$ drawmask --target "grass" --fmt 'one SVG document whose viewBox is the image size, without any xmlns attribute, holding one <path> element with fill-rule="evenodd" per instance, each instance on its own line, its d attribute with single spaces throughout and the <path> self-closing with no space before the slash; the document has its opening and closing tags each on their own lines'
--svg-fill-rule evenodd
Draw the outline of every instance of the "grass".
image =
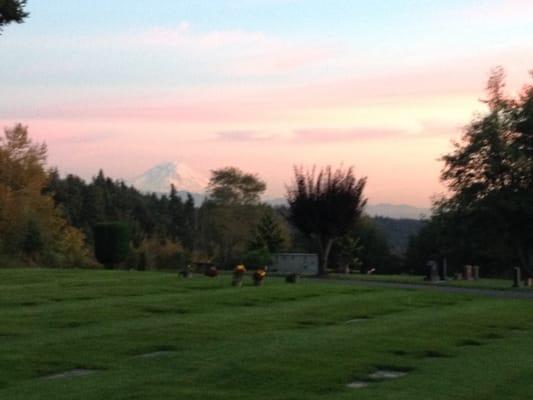
<svg viewBox="0 0 533 400">
<path fill-rule="evenodd" d="M 295 285 L 286 284 L 280 279 L 267 279 L 264 287 L 231 288 L 229 277 L 181 279 L 176 274 L 143 272 L 37 270 L 9 269 L 0 272 L 0 399 L 55 399 L 229 399 L 396 399 L 465 399 L 478 400 L 526 399 L 533 390 L 533 301 L 492 299 L 467 295 L 350 286 L 308 281 Z M 356 380 L 369 380 L 368 375 L 381 368 L 405 371 L 408 375 L 395 380 L 373 381 L 364 389 L 349 389 L 345 385 Z M 94 370 L 93 374 L 65 379 L 43 379 L 48 376 L 75 369 Z M 160 351 L 161 357 L 138 357 Z"/>
<path fill-rule="evenodd" d="M 364 274 L 352 274 L 348 275 L 344 274 L 330 274 L 330 278 L 341 279 L 345 279 L 382 282 L 402 283 L 426 285 L 434 285 L 435 283 L 424 281 L 424 277 L 420 275 L 414 275 L 396 274 L 386 275 L 372 274 L 368 275 Z M 448 286 L 472 288 L 502 290 L 522 290 L 519 288 L 512 288 L 512 280 L 489 278 L 482 278 L 478 280 L 452 280 L 450 277 L 448 281 L 443 282 L 439 282 L 436 284 L 443 286 Z"/>
</svg>

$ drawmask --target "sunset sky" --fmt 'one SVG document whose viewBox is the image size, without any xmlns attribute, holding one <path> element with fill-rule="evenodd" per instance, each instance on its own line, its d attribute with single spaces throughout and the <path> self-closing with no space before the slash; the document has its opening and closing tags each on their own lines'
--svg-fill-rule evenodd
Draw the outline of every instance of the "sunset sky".
<svg viewBox="0 0 533 400">
<path fill-rule="evenodd" d="M 355 165 L 357 175 L 368 176 L 367 196 L 372 204 L 382 202 L 429 206 L 431 196 L 444 190 L 438 179 L 442 165 L 438 158 L 451 149 L 450 140 L 460 137 L 461 129 L 484 105 L 480 103 L 490 69 L 501 64 L 507 71 L 509 92 L 516 93 L 521 85 L 531 81 L 527 71 L 533 69 L 533 0 L 490 1 L 451 0 L 443 1 L 402 0 L 367 1 L 345 0 L 127 0 L 28 0 L 30 16 L 24 24 L 7 26 L 0 37 L 0 125 L 6 127 L 18 122 L 29 126 L 31 137 L 49 144 L 49 162 L 63 173 L 73 173 L 89 179 L 100 168 L 114 178 L 131 179 L 160 162 L 180 160 L 207 175 L 210 169 L 230 165 L 260 174 L 267 182 L 271 196 L 281 196 L 292 175 L 292 165 Z"/>
</svg>

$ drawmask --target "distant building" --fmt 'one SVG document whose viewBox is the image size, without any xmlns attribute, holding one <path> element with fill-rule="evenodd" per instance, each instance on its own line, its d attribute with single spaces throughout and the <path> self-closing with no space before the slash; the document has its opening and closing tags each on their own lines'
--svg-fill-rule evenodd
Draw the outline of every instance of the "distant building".
<svg viewBox="0 0 533 400">
<path fill-rule="evenodd" d="M 277 253 L 272 255 L 272 265 L 269 271 L 285 274 L 295 273 L 305 275 L 314 275 L 318 274 L 319 261 L 317 254 L 305 253 Z"/>
</svg>

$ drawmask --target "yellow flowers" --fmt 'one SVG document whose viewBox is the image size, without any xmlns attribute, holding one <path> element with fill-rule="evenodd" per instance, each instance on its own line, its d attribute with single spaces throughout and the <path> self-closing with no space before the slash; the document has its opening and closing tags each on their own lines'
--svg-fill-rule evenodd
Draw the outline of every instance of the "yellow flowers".
<svg viewBox="0 0 533 400">
<path fill-rule="evenodd" d="M 257 286 L 262 286 L 262 284 L 266 275 L 266 270 L 264 269 L 259 269 L 254 272 L 253 277 L 254 285 Z"/>
<path fill-rule="evenodd" d="M 234 274 L 239 274 L 241 275 L 245 273 L 246 271 L 246 269 L 244 265 L 240 264 L 241 265 L 237 265 L 234 270 Z"/>
<path fill-rule="evenodd" d="M 240 264 L 235 267 L 233 271 L 233 276 L 232 285 L 240 287 L 242 286 L 243 278 L 246 272 L 246 269 L 244 265 Z M 261 268 L 254 271 L 252 275 L 252 279 L 255 286 L 261 286 L 263 281 L 266 276 L 266 268 L 262 269 Z"/>
<path fill-rule="evenodd" d="M 259 269 L 255 271 L 254 276 L 257 279 L 263 279 L 266 275 L 266 271 L 262 269 Z"/>
</svg>

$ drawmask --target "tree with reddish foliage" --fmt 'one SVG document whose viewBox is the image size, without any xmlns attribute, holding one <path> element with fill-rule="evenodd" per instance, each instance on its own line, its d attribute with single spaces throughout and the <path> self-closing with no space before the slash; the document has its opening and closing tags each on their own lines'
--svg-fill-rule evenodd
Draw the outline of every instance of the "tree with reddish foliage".
<svg viewBox="0 0 533 400">
<path fill-rule="evenodd" d="M 295 167 L 294 172 L 295 181 L 288 189 L 287 199 L 290 207 L 290 219 L 297 228 L 317 242 L 319 257 L 319 275 L 327 274 L 328 261 L 331 248 L 334 241 L 343 236 L 353 229 L 360 217 L 367 201 L 363 194 L 366 183 L 366 176 L 357 180 L 351 167 L 347 169 L 339 168 L 334 170 L 329 166 L 317 172 L 314 167 L 311 171 L 305 171 L 301 168 Z"/>
</svg>

